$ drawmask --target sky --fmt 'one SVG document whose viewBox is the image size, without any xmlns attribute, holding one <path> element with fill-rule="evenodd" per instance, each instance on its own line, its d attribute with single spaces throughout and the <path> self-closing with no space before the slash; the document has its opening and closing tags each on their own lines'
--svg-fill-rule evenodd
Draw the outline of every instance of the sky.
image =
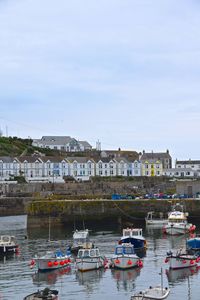
<svg viewBox="0 0 200 300">
<path fill-rule="evenodd" d="M 44 135 L 66 135 L 81 140 L 87 140 L 94 148 L 98 139 L 101 143 L 102 149 L 121 149 L 126 150 L 163 152 L 168 149 L 173 159 L 200 159 L 200 141 L 199 137 L 200 121 L 200 4 L 199 0 L 83 0 L 0 0 L 0 128 L 5 136 L 40 138 Z"/>
</svg>

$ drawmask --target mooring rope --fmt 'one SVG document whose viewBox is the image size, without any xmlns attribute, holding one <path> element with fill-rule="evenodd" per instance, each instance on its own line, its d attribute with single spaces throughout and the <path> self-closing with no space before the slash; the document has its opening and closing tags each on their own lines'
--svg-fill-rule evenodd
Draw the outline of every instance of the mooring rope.
<svg viewBox="0 0 200 300">
<path fill-rule="evenodd" d="M 123 214 L 131 219 L 136 220 L 144 220 L 144 218 L 138 217 L 134 217 L 125 212 L 117 205 L 115 201 L 113 201 L 113 203 Z"/>
</svg>

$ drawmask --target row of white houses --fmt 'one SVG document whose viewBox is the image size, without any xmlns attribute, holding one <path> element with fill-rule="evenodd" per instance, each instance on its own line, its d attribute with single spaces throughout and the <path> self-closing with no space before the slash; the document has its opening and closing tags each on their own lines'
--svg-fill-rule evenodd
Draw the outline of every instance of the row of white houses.
<svg viewBox="0 0 200 300">
<path fill-rule="evenodd" d="M 141 164 L 138 160 L 131 162 L 124 158 L 117 158 L 113 159 L 107 158 L 103 158 L 96 160 L 91 158 L 83 157 L 68 157 L 64 158 L 56 157 L 32 157 L 0 157 L 0 180 L 8 180 L 14 177 L 19 176 L 24 176 L 27 181 L 58 181 L 62 182 L 64 177 L 69 176 L 73 177 L 78 180 L 89 180 L 90 177 L 95 176 L 141 176 Z"/>
<path fill-rule="evenodd" d="M 85 157 L 69 157 L 63 158 L 59 157 L 35 156 L 31 157 L 27 155 L 22 157 L 0 157 L 0 181 L 8 180 L 18 176 L 24 176 L 28 182 L 37 181 L 62 182 L 64 177 L 72 177 L 78 180 L 89 180 L 90 177 L 99 176 L 103 177 L 124 176 L 157 176 L 180 177 L 200 177 L 200 161 L 188 161 L 180 162 L 176 161 L 175 168 L 164 169 L 162 161 L 157 159 L 139 160 L 131 161 L 123 157 L 116 157 L 114 158 L 104 157 L 97 159 Z"/>
</svg>

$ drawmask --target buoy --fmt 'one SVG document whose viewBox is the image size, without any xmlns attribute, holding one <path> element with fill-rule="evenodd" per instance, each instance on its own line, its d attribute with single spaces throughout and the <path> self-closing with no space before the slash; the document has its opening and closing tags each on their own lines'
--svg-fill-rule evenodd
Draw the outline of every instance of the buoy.
<svg viewBox="0 0 200 300">
<path fill-rule="evenodd" d="M 194 264 L 194 260 L 190 260 L 190 263 L 191 265 Z"/>
<path fill-rule="evenodd" d="M 117 258 L 115 261 L 116 264 L 119 264 L 120 262 L 119 258 L 118 260 Z"/>
<path fill-rule="evenodd" d="M 52 267 L 53 265 L 53 264 L 50 260 L 48 263 L 48 267 Z"/>
<path fill-rule="evenodd" d="M 56 267 L 58 265 L 58 261 L 55 261 L 54 264 Z"/>
<path fill-rule="evenodd" d="M 169 261 L 169 259 L 167 257 L 165 260 L 165 263 L 168 263 Z"/>
<path fill-rule="evenodd" d="M 183 260 L 182 263 L 185 264 L 186 262 L 186 260 Z"/>
<path fill-rule="evenodd" d="M 138 265 L 138 267 L 143 267 L 143 263 L 140 259 L 137 263 Z"/>
<path fill-rule="evenodd" d="M 64 261 L 60 261 L 60 265 L 63 266 L 64 265 Z"/>
<path fill-rule="evenodd" d="M 68 264 L 68 259 L 65 259 L 64 262 L 66 264 Z"/>
<path fill-rule="evenodd" d="M 132 265 L 132 261 L 129 259 L 127 263 L 128 265 Z"/>
</svg>

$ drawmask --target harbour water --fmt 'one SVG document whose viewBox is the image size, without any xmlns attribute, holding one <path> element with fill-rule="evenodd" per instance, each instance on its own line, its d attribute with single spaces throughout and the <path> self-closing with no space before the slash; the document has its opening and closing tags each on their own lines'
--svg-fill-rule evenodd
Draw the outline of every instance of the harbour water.
<svg viewBox="0 0 200 300">
<path fill-rule="evenodd" d="M 34 229 L 29 232 L 24 228 L 19 226 L 19 217 L 9 217 L 7 218 L 0 218 L 0 234 L 11 234 L 16 236 L 20 249 L 19 253 L 9 258 L 0 260 L 0 299 L 3 300 L 17 299 L 22 300 L 26 295 L 43 288 L 48 287 L 59 290 L 59 300 L 78 300 L 89 299 L 93 300 L 112 299 L 121 300 L 130 299 L 131 295 L 146 288 L 160 283 L 160 277 L 159 273 L 162 266 L 164 273 L 164 286 L 168 286 L 171 290 L 168 300 L 199 300 L 200 290 L 200 270 L 193 268 L 174 271 L 169 271 L 168 266 L 165 262 L 166 251 L 175 250 L 185 246 L 185 239 L 183 236 L 173 237 L 163 235 L 161 228 L 155 228 L 151 227 L 145 228 L 144 224 L 135 224 L 135 226 L 143 226 L 143 234 L 146 238 L 148 247 L 144 261 L 144 267 L 125 271 L 109 269 L 104 270 L 90 271 L 83 273 L 77 272 L 73 264 L 70 268 L 44 273 L 37 273 L 35 269 L 30 269 L 29 263 L 35 254 L 41 255 L 47 250 L 58 247 L 64 247 L 72 241 L 72 228 L 51 228 L 51 239 L 55 241 L 48 241 L 48 229 Z M 102 254 L 111 258 L 116 243 L 121 235 L 121 229 L 113 228 L 112 230 L 106 226 L 103 228 L 91 228 L 90 236 L 92 241 L 98 246 Z M 197 231 L 200 226 L 196 222 Z"/>
</svg>

